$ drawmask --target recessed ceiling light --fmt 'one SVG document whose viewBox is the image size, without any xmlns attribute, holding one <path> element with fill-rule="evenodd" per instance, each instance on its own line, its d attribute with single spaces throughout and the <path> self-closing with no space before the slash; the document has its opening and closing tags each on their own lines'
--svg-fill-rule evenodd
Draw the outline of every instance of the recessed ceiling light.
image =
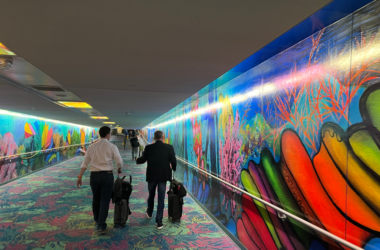
<svg viewBox="0 0 380 250">
<path fill-rule="evenodd" d="M 94 119 L 101 120 L 105 120 L 110 119 L 108 117 L 104 116 L 92 116 L 89 118 Z"/>
<path fill-rule="evenodd" d="M 83 102 L 69 102 L 61 101 L 57 102 L 67 107 L 72 108 L 91 108 L 93 107 L 88 104 L 89 103 Z"/>
<path fill-rule="evenodd" d="M 102 122 L 105 124 L 115 124 L 115 122 Z"/>
</svg>

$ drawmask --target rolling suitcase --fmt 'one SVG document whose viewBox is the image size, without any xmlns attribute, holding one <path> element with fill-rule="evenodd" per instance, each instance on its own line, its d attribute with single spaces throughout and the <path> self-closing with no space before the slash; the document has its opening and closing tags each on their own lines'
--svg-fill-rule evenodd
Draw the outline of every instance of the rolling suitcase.
<svg viewBox="0 0 380 250">
<path fill-rule="evenodd" d="M 114 225 L 117 226 L 125 226 L 129 216 L 131 213 L 129 206 L 129 198 L 132 192 L 133 188 L 132 184 L 131 186 L 132 181 L 132 177 L 130 175 L 130 181 L 124 181 L 125 175 L 124 177 L 120 179 L 119 176 L 115 181 L 113 191 L 112 202 L 115 203 L 114 214 Z"/>
<path fill-rule="evenodd" d="M 123 199 L 119 202 L 115 203 L 114 216 L 114 225 L 116 226 L 120 226 L 125 227 L 129 216 L 130 210 L 129 212 L 128 205 L 129 205 L 127 201 L 128 200 Z"/>
<path fill-rule="evenodd" d="M 179 182 L 174 179 L 174 173 L 173 176 L 173 180 L 171 181 L 170 188 L 168 192 L 168 217 L 172 220 L 173 224 L 175 222 L 180 222 L 180 220 L 182 216 L 183 210 L 183 206 L 184 202 L 183 201 L 183 197 L 187 194 L 185 189 L 182 183 Z"/>
<path fill-rule="evenodd" d="M 178 196 L 180 195 L 175 194 L 171 191 L 169 191 L 168 194 L 168 215 L 170 219 L 171 219 L 173 223 L 176 222 L 180 222 L 181 216 L 182 218 L 183 206 L 183 199 Z"/>
</svg>

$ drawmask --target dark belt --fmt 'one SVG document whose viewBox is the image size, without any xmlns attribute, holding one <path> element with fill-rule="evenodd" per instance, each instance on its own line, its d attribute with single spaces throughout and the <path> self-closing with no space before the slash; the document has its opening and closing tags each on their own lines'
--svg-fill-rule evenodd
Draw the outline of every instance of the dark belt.
<svg viewBox="0 0 380 250">
<path fill-rule="evenodd" d="M 106 171 L 92 171 L 91 174 L 94 174 L 92 173 L 96 174 L 97 172 L 97 174 L 106 173 L 113 173 L 113 171 L 108 170 Z"/>
</svg>

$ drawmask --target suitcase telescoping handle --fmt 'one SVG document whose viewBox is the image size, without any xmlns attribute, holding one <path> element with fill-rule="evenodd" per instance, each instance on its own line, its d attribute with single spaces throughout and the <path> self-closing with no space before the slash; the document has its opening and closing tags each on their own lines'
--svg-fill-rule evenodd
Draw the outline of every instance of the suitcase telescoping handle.
<svg viewBox="0 0 380 250">
<path fill-rule="evenodd" d="M 172 174 L 172 180 L 170 182 L 170 190 L 174 191 L 173 190 L 173 183 L 172 185 L 174 178 L 174 172 L 171 168 Z"/>
<path fill-rule="evenodd" d="M 130 174 L 130 184 L 132 184 L 132 177 Z M 123 180 L 127 177 L 125 176 L 124 176 L 120 179 Z M 118 178 L 120 178 L 119 175 L 120 175 L 118 172 Z"/>
</svg>

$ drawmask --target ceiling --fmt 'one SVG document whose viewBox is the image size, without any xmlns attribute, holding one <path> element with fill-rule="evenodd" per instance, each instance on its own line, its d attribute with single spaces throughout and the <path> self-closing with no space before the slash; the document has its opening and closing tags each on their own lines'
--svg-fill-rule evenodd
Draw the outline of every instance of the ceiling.
<svg viewBox="0 0 380 250">
<path fill-rule="evenodd" d="M 119 125 L 126 128 L 141 128 L 168 111 L 192 95 L 255 52 L 325 5 L 329 0 L 308 1 L 302 0 L 240 0 L 176 1 L 172 0 L 150 1 L 102 1 L 98 0 L 60 1 L 36 0 L 32 1 L 2 1 L 0 12 L 0 41 L 17 54 L 42 71 L 68 90 Z M 2 109 L 90 126 L 101 127 L 101 122 L 57 105 L 34 94 L 12 86 L 5 82 L 0 81 L 0 109 Z M 126 116 L 126 111 L 132 114 Z"/>
</svg>

